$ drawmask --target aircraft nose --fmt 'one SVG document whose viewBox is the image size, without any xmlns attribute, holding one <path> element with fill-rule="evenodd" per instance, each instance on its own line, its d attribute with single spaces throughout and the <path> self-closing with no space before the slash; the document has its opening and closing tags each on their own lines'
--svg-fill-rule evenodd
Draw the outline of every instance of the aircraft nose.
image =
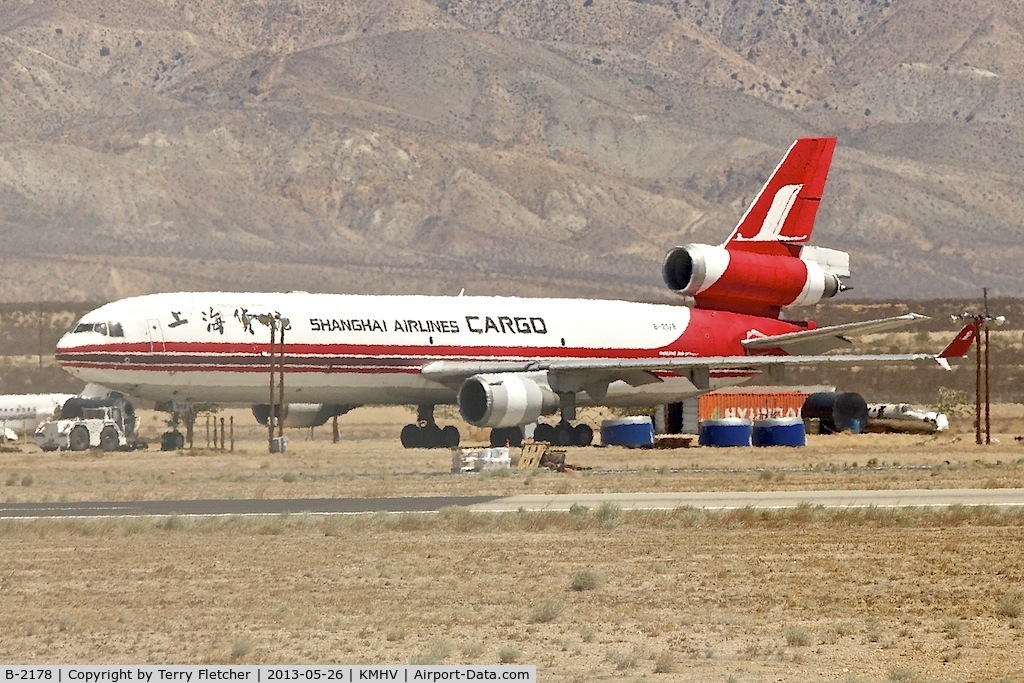
<svg viewBox="0 0 1024 683">
<path fill-rule="evenodd" d="M 70 332 L 65 332 L 57 342 L 55 349 L 55 355 L 59 363 L 61 356 L 73 346 Z"/>
</svg>

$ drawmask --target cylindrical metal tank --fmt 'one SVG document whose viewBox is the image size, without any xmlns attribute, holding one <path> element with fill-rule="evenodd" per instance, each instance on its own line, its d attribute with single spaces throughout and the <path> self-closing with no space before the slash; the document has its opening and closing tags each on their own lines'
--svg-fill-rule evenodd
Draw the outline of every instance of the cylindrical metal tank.
<svg viewBox="0 0 1024 683">
<path fill-rule="evenodd" d="M 600 427 L 601 440 L 604 445 L 614 445 L 632 447 L 652 447 L 654 442 L 653 420 L 648 416 L 638 416 L 618 419 L 604 420 Z"/>
<path fill-rule="evenodd" d="M 867 425 L 868 415 L 868 410 L 866 402 L 861 395 L 851 392 L 821 392 L 809 395 L 801 410 L 801 418 L 806 419 L 818 419 L 820 424 L 820 432 L 824 434 L 837 432 L 850 431 L 854 433 L 861 433 Z"/>
<path fill-rule="evenodd" d="M 803 421 L 799 418 L 794 417 L 790 418 L 771 418 L 755 421 L 752 428 L 752 445 L 757 446 L 778 446 L 801 447 L 806 445 L 806 435 Z"/>
<path fill-rule="evenodd" d="M 752 428 L 750 421 L 737 418 L 725 418 L 700 421 L 699 426 L 699 445 L 720 447 L 751 446 Z"/>
</svg>

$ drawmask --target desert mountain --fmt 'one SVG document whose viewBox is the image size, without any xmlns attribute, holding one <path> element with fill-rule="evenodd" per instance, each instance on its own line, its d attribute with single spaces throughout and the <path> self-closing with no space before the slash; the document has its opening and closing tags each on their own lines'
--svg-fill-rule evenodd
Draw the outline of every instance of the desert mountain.
<svg viewBox="0 0 1024 683">
<path fill-rule="evenodd" d="M 669 247 L 692 241 L 721 242 L 795 136 L 837 135 L 839 140 L 814 242 L 851 252 L 857 298 L 972 296 L 988 285 L 996 295 L 1019 295 L 1024 181 L 1024 8 L 1009 3 L 864 0 L 499 1 L 352 0 L 10 0 L 0 11 L 0 224 L 3 233 L 1 301 L 94 301 L 169 289 L 303 289 L 315 291 L 609 296 L 671 301 L 660 280 L 660 261 Z"/>
</svg>

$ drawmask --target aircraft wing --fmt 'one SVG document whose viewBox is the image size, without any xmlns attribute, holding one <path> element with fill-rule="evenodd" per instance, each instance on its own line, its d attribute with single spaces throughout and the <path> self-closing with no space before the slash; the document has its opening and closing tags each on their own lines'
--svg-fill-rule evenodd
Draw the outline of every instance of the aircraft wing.
<svg viewBox="0 0 1024 683">
<path fill-rule="evenodd" d="M 622 380 L 634 386 L 661 381 L 654 373 L 659 371 L 676 372 L 683 374 L 703 373 L 715 369 L 746 369 L 768 371 L 777 370 L 786 366 L 831 365 L 866 365 L 889 364 L 938 359 L 934 353 L 895 354 L 772 356 L 768 355 L 699 357 L 695 356 L 635 359 L 595 358 L 553 359 L 534 359 L 519 361 L 435 361 L 424 366 L 421 371 L 424 376 L 443 383 L 457 382 L 476 374 L 545 372 L 579 377 L 591 382 Z"/>
<path fill-rule="evenodd" d="M 745 349 L 754 350 L 780 349 L 787 353 L 816 354 L 853 344 L 846 336 L 876 333 L 892 330 L 919 321 L 929 319 L 925 316 L 914 313 L 880 319 L 829 326 L 779 335 L 755 337 L 741 342 Z"/>
<path fill-rule="evenodd" d="M 437 361 L 426 364 L 420 371 L 425 377 L 446 384 L 457 383 L 475 374 L 528 373 L 549 372 L 597 381 L 621 380 L 635 386 L 661 381 L 655 372 L 676 372 L 693 376 L 715 369 L 744 369 L 773 372 L 788 366 L 831 366 L 881 365 L 930 360 L 949 370 L 947 359 L 964 356 L 970 349 L 973 328 L 969 323 L 941 353 L 869 354 L 844 354 L 824 355 L 812 352 L 798 355 L 686 356 L 647 358 L 564 358 L 505 360 Z M 743 346 L 750 350 L 779 349 L 784 351 L 822 347 L 834 349 L 836 340 L 847 343 L 846 334 L 875 333 L 897 328 L 928 317 L 911 313 L 895 317 L 831 326 L 781 335 L 757 337 L 743 341 Z"/>
</svg>

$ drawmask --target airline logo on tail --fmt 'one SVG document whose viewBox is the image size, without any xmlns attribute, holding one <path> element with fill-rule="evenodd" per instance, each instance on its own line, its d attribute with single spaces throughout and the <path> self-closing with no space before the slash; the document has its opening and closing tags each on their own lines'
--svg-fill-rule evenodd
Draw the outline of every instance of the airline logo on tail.
<svg viewBox="0 0 1024 683">
<path fill-rule="evenodd" d="M 836 138 L 803 138 L 796 140 L 748 209 L 725 244 L 726 249 L 793 256 L 798 254 L 800 246 L 809 241 L 836 142 Z"/>
<path fill-rule="evenodd" d="M 786 220 L 797 199 L 799 192 L 804 188 L 802 184 L 782 186 L 777 192 L 758 233 L 752 237 L 746 238 L 741 235 L 735 235 L 735 241 L 783 241 L 802 242 L 808 240 L 810 235 L 782 237 L 782 231 Z"/>
</svg>

